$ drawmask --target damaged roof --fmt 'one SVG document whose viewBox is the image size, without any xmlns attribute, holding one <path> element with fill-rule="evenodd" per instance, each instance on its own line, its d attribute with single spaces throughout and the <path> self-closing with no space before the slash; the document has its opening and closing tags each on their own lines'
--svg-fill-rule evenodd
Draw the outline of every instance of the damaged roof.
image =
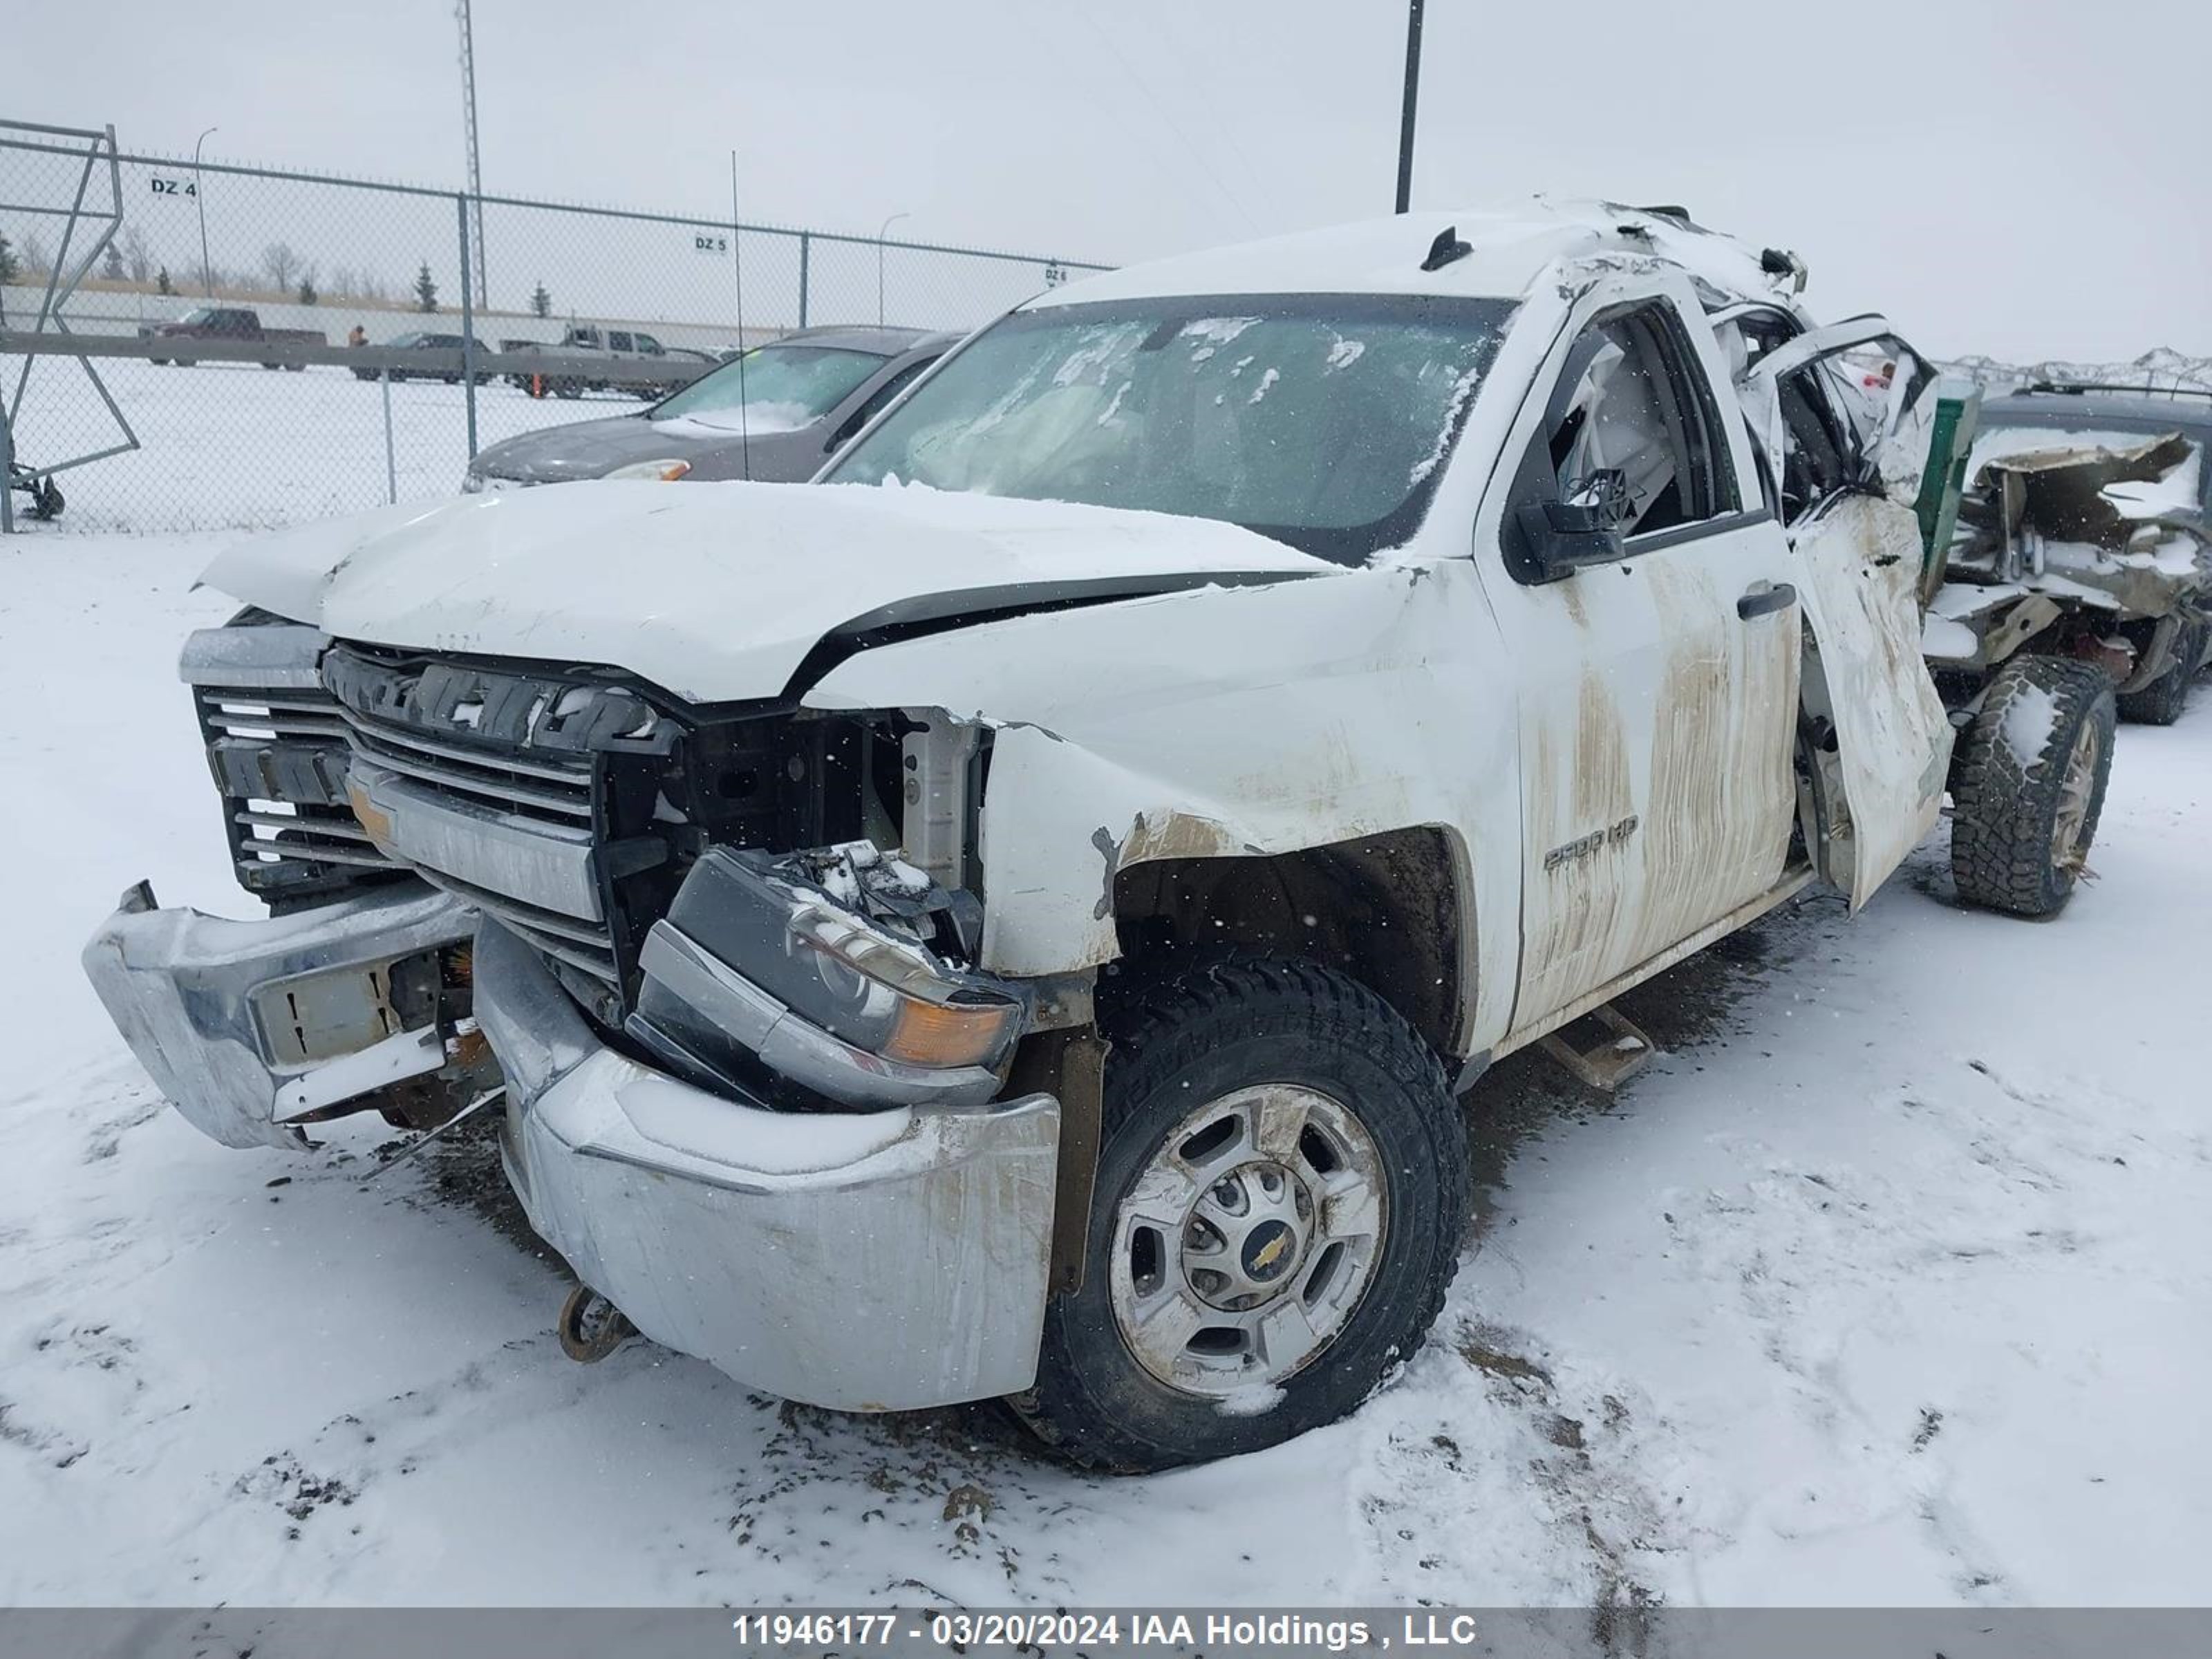
<svg viewBox="0 0 2212 1659">
<path fill-rule="evenodd" d="M 1041 296 L 1032 307 L 1170 296 L 1346 292 L 1422 294 L 1520 299 L 1565 263 L 1604 256 L 1656 256 L 1683 267 L 1706 289 L 1708 303 L 1785 300 L 1803 267 L 1754 246 L 1697 226 L 1674 209 L 1646 210 L 1601 202 L 1534 200 L 1504 209 L 1413 212 L 1215 248 L 1101 273 Z M 1448 232 L 1471 246 L 1468 254 L 1427 270 L 1431 252 Z"/>
</svg>

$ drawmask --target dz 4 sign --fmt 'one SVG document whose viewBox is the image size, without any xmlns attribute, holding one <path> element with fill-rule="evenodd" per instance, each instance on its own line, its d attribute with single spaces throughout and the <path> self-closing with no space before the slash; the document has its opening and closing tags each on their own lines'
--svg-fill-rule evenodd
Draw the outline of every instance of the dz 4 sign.
<svg viewBox="0 0 2212 1659">
<path fill-rule="evenodd" d="M 151 192 L 158 196 L 180 196 L 189 198 L 197 198 L 197 182 L 189 179 L 181 180 L 155 176 L 148 179 Z"/>
</svg>

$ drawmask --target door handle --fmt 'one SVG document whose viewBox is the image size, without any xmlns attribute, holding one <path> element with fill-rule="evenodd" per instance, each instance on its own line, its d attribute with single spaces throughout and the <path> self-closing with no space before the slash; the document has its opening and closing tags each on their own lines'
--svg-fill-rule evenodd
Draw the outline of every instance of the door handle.
<svg viewBox="0 0 2212 1659">
<path fill-rule="evenodd" d="M 1755 584 L 1736 600 L 1736 611 L 1741 619 L 1748 620 L 1786 609 L 1796 603 L 1796 596 L 1794 586 L 1786 583 L 1774 584 L 1763 581 Z"/>
</svg>

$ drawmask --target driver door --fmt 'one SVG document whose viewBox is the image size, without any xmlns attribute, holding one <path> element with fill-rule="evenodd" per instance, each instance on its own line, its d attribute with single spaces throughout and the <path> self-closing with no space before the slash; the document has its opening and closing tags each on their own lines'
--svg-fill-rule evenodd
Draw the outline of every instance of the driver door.
<svg viewBox="0 0 2212 1659">
<path fill-rule="evenodd" d="M 1759 478 L 1748 435 L 1716 392 L 1728 370 L 1686 281 L 1668 276 L 1613 277 L 1583 297 L 1560 337 L 1506 445 L 1507 476 L 1495 481 L 1478 523 L 1476 559 L 1518 687 L 1523 827 L 1522 959 L 1511 1029 L 1519 1033 L 1774 890 L 1784 879 L 1796 806 L 1793 768 L 1801 635 L 1793 560 Z M 1617 504 L 1619 542 L 1566 570 L 1536 544 L 1548 502 L 1574 507 L 1601 499 Z"/>
</svg>

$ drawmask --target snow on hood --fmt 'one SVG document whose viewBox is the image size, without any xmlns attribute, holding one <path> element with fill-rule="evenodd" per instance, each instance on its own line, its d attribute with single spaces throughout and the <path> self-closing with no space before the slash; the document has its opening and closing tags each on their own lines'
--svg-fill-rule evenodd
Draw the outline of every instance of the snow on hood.
<svg viewBox="0 0 2212 1659">
<path fill-rule="evenodd" d="M 841 624 L 887 608 L 981 610 L 1023 602 L 1022 589 L 1068 583 L 1125 583 L 1132 593 L 1190 585 L 1194 576 L 1234 581 L 1340 573 L 1343 568 L 1234 526 L 1161 514 L 891 487 L 597 481 L 405 506 L 259 535 L 220 555 L 202 580 L 241 600 L 342 637 L 398 647 L 619 666 L 692 702 L 753 699 L 781 693 L 811 647 Z"/>
</svg>

